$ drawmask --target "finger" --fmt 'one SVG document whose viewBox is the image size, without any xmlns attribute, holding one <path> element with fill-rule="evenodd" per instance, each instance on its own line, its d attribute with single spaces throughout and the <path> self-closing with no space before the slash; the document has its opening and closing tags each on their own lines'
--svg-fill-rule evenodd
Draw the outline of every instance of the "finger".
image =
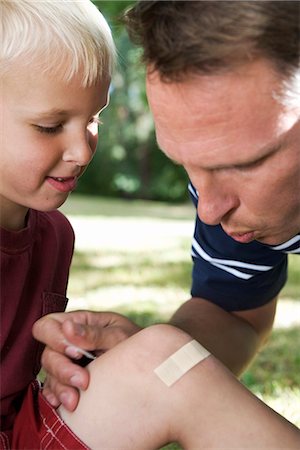
<svg viewBox="0 0 300 450">
<path fill-rule="evenodd" d="M 119 327 L 115 326 L 116 327 L 109 326 L 104 328 L 98 325 L 80 325 L 81 330 L 80 333 L 75 332 L 75 334 L 73 334 L 64 330 L 64 334 L 69 338 L 65 341 L 68 345 L 64 352 L 70 356 L 77 355 L 75 345 L 83 349 L 103 351 L 107 350 L 111 348 L 128 337 L 128 333 L 123 329 Z M 78 328 L 77 326 L 73 328 Z"/>
<path fill-rule="evenodd" d="M 63 354 L 65 348 L 64 339 L 64 335 L 63 335 L 61 322 L 51 315 L 43 317 L 36 322 L 35 322 L 33 326 L 32 331 L 34 338 L 50 347 L 55 349 Z"/>
<path fill-rule="evenodd" d="M 113 347 L 118 343 L 142 329 L 127 318 L 117 313 L 106 312 L 74 311 L 69 313 L 56 313 L 45 316 L 35 323 L 33 330 L 34 337 L 57 351 L 62 353 L 66 353 L 70 356 L 79 358 L 81 356 L 75 352 L 73 348 L 69 348 L 68 342 L 87 350 L 107 350 Z"/>
<path fill-rule="evenodd" d="M 93 315 L 88 311 L 74 311 L 76 312 L 62 313 L 55 313 L 44 316 L 35 322 L 32 329 L 33 336 L 38 340 L 62 353 L 63 353 L 65 347 L 63 329 L 64 322 L 67 322 L 66 330 L 69 329 L 71 334 L 80 334 L 80 327 L 74 331 L 72 323 L 86 324 L 93 320 Z"/>
<path fill-rule="evenodd" d="M 125 317 L 115 313 L 92 313 L 90 312 L 86 315 L 87 323 L 79 323 L 74 320 L 66 320 L 62 325 L 63 332 L 69 342 L 88 350 L 108 350 L 135 333 L 141 329 L 141 328 Z M 68 355 L 74 349 L 68 348 L 67 351 Z"/>
<path fill-rule="evenodd" d="M 79 399 L 79 391 L 76 389 L 62 384 L 49 375 L 46 380 L 43 390 L 43 395 L 52 406 L 56 408 L 61 404 L 68 410 L 73 411 L 76 407 L 78 403 Z"/>
<path fill-rule="evenodd" d="M 59 399 L 56 395 L 54 391 L 52 389 L 48 379 L 46 377 L 46 381 L 45 379 L 43 387 L 42 391 L 43 395 L 51 405 L 55 408 L 57 408 L 61 403 Z"/>
<path fill-rule="evenodd" d="M 100 348 L 103 350 L 108 350 L 112 348 L 118 344 L 126 339 L 133 334 L 126 328 L 125 328 L 118 326 L 109 326 L 101 330 L 101 333 L 98 338 L 101 343 L 102 344 Z"/>
<path fill-rule="evenodd" d="M 67 386 L 74 387 L 79 389 L 84 390 L 88 387 L 89 381 L 89 373 L 87 369 L 79 366 L 73 362 L 65 356 L 55 351 L 50 348 L 46 347 L 42 355 L 41 361 L 43 366 L 47 373 L 49 375 L 58 380 L 62 384 Z"/>
</svg>

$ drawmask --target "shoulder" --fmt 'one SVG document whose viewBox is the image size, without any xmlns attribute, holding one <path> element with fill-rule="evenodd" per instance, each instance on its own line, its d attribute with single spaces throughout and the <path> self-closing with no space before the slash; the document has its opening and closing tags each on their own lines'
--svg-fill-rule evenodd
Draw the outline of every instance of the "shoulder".
<svg viewBox="0 0 300 450">
<path fill-rule="evenodd" d="M 38 212 L 39 221 L 46 224 L 50 227 L 62 229 L 73 232 L 73 230 L 72 226 L 66 216 L 61 212 L 57 210 L 53 210 L 55 211 L 45 212 Z"/>
<path fill-rule="evenodd" d="M 47 212 L 37 212 L 37 225 L 40 232 L 44 234 L 55 236 L 56 240 L 62 243 L 66 243 L 67 242 L 73 245 L 75 237 L 74 236 L 74 232 L 72 226 L 69 221 L 64 214 L 57 210 Z"/>
</svg>

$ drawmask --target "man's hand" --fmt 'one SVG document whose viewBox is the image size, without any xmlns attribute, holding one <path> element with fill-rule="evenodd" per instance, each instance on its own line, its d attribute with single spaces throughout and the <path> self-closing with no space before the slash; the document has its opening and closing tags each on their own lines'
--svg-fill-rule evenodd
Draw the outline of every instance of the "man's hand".
<svg viewBox="0 0 300 450">
<path fill-rule="evenodd" d="M 97 356 L 139 331 L 141 328 L 122 315 L 115 313 L 105 312 L 76 311 L 68 313 L 54 313 L 43 317 L 36 322 L 33 327 L 33 336 L 46 345 L 42 358 L 42 366 L 48 374 L 44 386 L 43 393 L 49 402 L 55 407 L 62 403 L 66 409 L 72 411 L 76 408 L 79 397 L 78 389 L 85 390 L 89 383 L 89 371 L 74 362 L 83 356 L 76 350 L 76 346 L 93 353 Z"/>
</svg>

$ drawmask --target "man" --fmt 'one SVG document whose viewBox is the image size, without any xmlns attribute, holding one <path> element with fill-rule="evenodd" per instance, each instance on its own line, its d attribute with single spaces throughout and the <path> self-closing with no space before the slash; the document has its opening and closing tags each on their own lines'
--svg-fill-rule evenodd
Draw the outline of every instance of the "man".
<svg viewBox="0 0 300 450">
<path fill-rule="evenodd" d="M 141 1 L 127 15 L 128 26 L 132 39 L 143 47 L 147 73 L 147 95 L 154 118 L 158 145 L 171 159 L 185 167 L 191 181 L 189 189 L 198 212 L 192 249 L 194 263 L 193 274 L 192 299 L 182 305 L 171 320 L 172 324 L 187 331 L 215 354 L 236 374 L 240 374 L 249 363 L 272 329 L 278 295 L 286 280 L 287 252 L 300 254 L 300 177 L 300 3 L 285 1 L 258 2 L 250 1 Z"/>
<path fill-rule="evenodd" d="M 194 263 L 193 274 L 192 297 L 175 312 L 169 323 L 187 332 L 207 348 L 236 374 L 240 374 L 251 361 L 272 329 L 278 295 L 286 280 L 287 258 L 286 253 L 300 253 L 300 75 L 299 19 L 300 3 L 287 1 L 256 2 L 214 1 L 140 1 L 127 14 L 127 24 L 133 40 L 143 46 L 147 69 L 147 94 L 155 122 L 158 144 L 169 157 L 184 166 L 191 180 L 190 191 L 198 212 L 192 251 Z M 86 388 L 88 381 L 87 371 L 77 366 L 74 378 L 74 364 L 62 357 L 55 356 L 55 352 L 66 352 L 65 346 L 58 342 L 59 326 L 46 319 L 35 326 L 35 336 L 49 346 L 44 353 L 43 363 L 50 375 L 44 391 L 53 405 L 64 404 L 67 409 L 75 409 L 78 399 L 77 387 Z M 113 314 L 105 317 L 104 326 L 81 327 L 79 334 L 91 344 L 85 348 L 108 349 L 140 329 L 125 319 Z M 71 330 L 68 335 L 69 341 L 76 331 Z M 57 361 L 64 362 L 62 371 Z"/>
</svg>

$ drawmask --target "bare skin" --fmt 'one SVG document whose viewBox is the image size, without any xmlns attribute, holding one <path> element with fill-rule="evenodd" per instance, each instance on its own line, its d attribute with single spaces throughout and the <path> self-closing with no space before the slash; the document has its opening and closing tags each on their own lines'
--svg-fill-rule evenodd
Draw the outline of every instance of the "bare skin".
<svg viewBox="0 0 300 450">
<path fill-rule="evenodd" d="M 235 374 L 239 375 L 244 371 L 254 358 L 257 352 L 265 343 L 271 331 L 275 315 L 276 309 L 277 298 L 262 307 L 246 311 L 233 312 L 229 313 L 218 306 L 204 299 L 193 298 L 181 306 L 174 314 L 170 321 L 171 324 L 187 332 L 207 348 Z"/>
<path fill-rule="evenodd" d="M 216 448 L 284 448 L 297 449 L 300 444 L 300 432 L 291 424 L 261 402 L 241 385 L 229 371 L 212 356 L 199 363 L 171 387 L 167 387 L 153 371 L 165 359 L 191 339 L 183 332 L 167 325 L 157 325 L 143 330 L 119 344 L 89 365 L 90 381 L 89 389 L 81 393 L 80 400 L 75 412 L 71 413 L 61 406 L 58 411 L 61 416 L 76 434 L 92 449 L 104 448 L 130 450 L 156 449 L 172 441 L 178 441 L 184 449 Z"/>
<path fill-rule="evenodd" d="M 101 80 L 96 84 L 88 88 L 82 88 L 80 73 L 67 84 L 61 80 L 53 80 L 31 67 L 15 66 L 15 75 L 2 79 L 3 92 L 1 96 L 0 112 L 2 132 L 1 139 L 0 198 L 1 211 L 0 220 L 1 227 L 16 231 L 25 227 L 25 220 L 29 207 L 43 212 L 57 208 L 63 204 L 92 159 L 96 149 L 97 139 L 97 118 L 101 110 L 105 108 L 108 98 L 109 79 Z M 18 73 L 22 73 L 23 84 L 19 81 Z"/>
<path fill-rule="evenodd" d="M 101 313 L 86 311 L 77 311 L 68 313 L 58 313 L 45 316 L 38 320 L 33 327 L 33 336 L 47 345 L 42 356 L 42 366 L 47 369 L 47 378 L 44 384 L 43 394 L 55 408 L 62 403 L 69 411 L 73 411 L 77 406 L 79 398 L 79 393 L 78 389 L 83 390 L 87 389 L 90 379 L 90 374 L 86 368 L 81 367 L 73 361 L 82 357 L 68 342 L 84 349 L 94 351 L 94 354 L 99 355 L 141 330 L 141 328 L 121 315 L 107 312 Z"/>
<path fill-rule="evenodd" d="M 192 75 L 182 82 L 164 83 L 160 78 L 158 73 L 149 72 L 147 78 L 147 95 L 155 124 L 157 140 L 160 147 L 170 158 L 184 167 L 199 194 L 198 215 L 203 222 L 209 225 L 221 225 L 224 231 L 235 240 L 245 243 L 255 240 L 272 245 L 276 245 L 286 241 L 297 234 L 300 228 L 300 160 L 299 156 L 300 140 L 300 106 L 292 104 L 289 106 L 284 103 L 284 81 L 280 75 L 276 73 L 270 63 L 264 60 L 258 60 L 240 67 L 234 72 L 210 76 Z"/>
</svg>

